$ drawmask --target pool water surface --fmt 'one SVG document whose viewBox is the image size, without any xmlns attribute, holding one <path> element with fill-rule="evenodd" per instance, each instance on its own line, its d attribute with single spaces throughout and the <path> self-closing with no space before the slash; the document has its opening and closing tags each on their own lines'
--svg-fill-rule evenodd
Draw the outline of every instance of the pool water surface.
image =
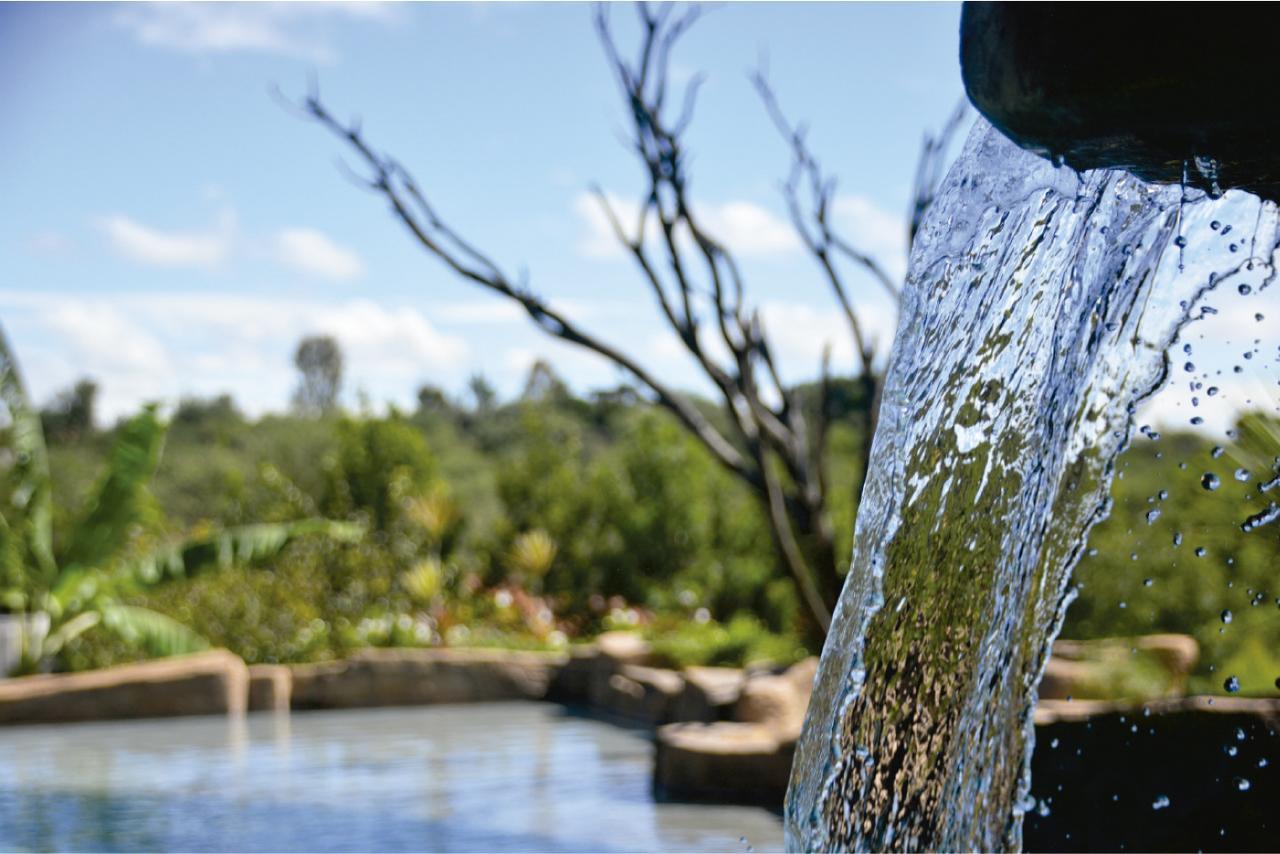
<svg viewBox="0 0 1280 854">
<path fill-rule="evenodd" d="M 536 703 L 488 704 L 250 715 L 241 719 L 216 717 L 0 728 L 0 850 L 259 851 L 717 851 L 776 850 L 782 847 L 781 820 L 767 809 L 654 802 L 650 786 L 653 745 L 647 733 L 568 713 L 556 705 Z"/>
</svg>

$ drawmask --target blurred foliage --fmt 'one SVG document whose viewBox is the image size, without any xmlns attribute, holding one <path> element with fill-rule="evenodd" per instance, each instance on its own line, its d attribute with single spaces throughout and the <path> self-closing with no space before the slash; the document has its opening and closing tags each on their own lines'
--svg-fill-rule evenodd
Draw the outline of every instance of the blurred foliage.
<svg viewBox="0 0 1280 854">
<path fill-rule="evenodd" d="M 648 630 L 654 653 L 663 664 L 677 668 L 699 665 L 726 666 L 765 664 L 776 666 L 791 664 L 810 654 L 796 638 L 771 632 L 757 619 L 747 614 L 738 614 L 725 625 L 708 619 L 703 621 L 671 619 L 655 622 Z"/>
<path fill-rule="evenodd" d="M 23 632 L 20 671 L 33 671 L 53 664 L 54 659 L 101 626 L 116 642 L 149 655 L 170 655 L 204 649 L 208 644 L 190 625 L 165 613 L 126 600 L 134 593 L 165 581 L 186 579 L 205 569 L 249 565 L 275 556 L 295 538 L 315 533 L 350 542 L 363 533 L 359 526 L 317 519 L 195 530 L 177 538 L 165 535 L 162 515 L 148 488 L 159 463 L 167 428 L 151 405 L 117 426 L 92 485 L 76 492 L 87 499 L 74 505 L 57 502 L 41 420 L 29 401 L 16 359 L 0 332 L 0 411 L 3 415 L 5 459 L 0 471 L 0 601 L 3 610 L 46 617 L 45 629 Z M 92 430 L 91 417 L 78 431 L 52 431 L 52 436 L 75 440 Z M 71 507 L 59 532 L 52 506 Z"/>
<path fill-rule="evenodd" d="M 578 398 L 541 364 L 519 399 L 504 403 L 477 377 L 464 403 L 424 385 L 415 413 L 246 418 L 227 397 L 184 401 L 173 415 L 164 453 L 148 492 L 164 513 L 146 524 L 190 536 L 258 523 L 322 516 L 362 523 L 369 534 L 357 543 L 301 538 L 254 568 L 236 564 L 177 583 L 133 590 L 119 604 L 148 608 L 255 662 L 323 660 L 369 645 L 457 645 L 555 649 L 610 628 L 639 628 L 671 665 L 794 661 L 803 655 L 794 589 L 779 566 L 757 501 L 668 415 L 625 386 Z M 1195 635 L 1203 651 L 1191 688 L 1221 694 L 1226 676 L 1238 676 L 1244 694 L 1275 694 L 1280 665 L 1279 523 L 1244 532 L 1241 523 L 1280 496 L 1258 488 L 1274 478 L 1280 431 L 1275 419 L 1245 418 L 1221 453 L 1193 434 L 1140 438 L 1118 461 L 1111 516 L 1092 532 L 1062 636 L 1083 639 L 1178 631 Z M 105 487 L 91 475 L 105 466 L 129 426 L 67 432 L 50 440 L 53 540 L 59 550 L 90 547 L 73 512 Z M 854 483 L 862 439 L 843 416 L 861 406 L 855 383 L 836 382 L 829 465 L 833 483 Z M 66 646 L 62 664 L 74 669 L 130 659 L 140 650 L 105 632 L 89 632 Z M 1134 693 L 1156 678 L 1136 663 L 1096 688 L 1108 695 Z M 851 549 L 852 494 L 832 490 L 841 554 Z M 1211 493 L 1200 485 L 1209 471 L 1222 485 Z"/>
<path fill-rule="evenodd" d="M 1167 434 L 1156 439 L 1142 438 L 1119 460 L 1110 516 L 1091 533 L 1088 552 L 1075 575 L 1080 597 L 1069 608 L 1062 635 L 1081 638 L 1171 632 L 1191 633 L 1201 645 L 1201 662 L 1190 683 L 1193 691 L 1221 693 L 1227 677 L 1238 677 L 1243 695 L 1276 695 L 1280 664 L 1280 523 L 1245 532 L 1241 527 L 1245 520 L 1280 499 L 1277 489 L 1260 489 L 1277 476 L 1280 461 L 1280 421 L 1255 414 L 1243 418 L 1221 448 L 1194 434 Z M 1211 490 L 1201 485 L 1207 474 L 1216 478 L 1218 487 Z"/>
</svg>

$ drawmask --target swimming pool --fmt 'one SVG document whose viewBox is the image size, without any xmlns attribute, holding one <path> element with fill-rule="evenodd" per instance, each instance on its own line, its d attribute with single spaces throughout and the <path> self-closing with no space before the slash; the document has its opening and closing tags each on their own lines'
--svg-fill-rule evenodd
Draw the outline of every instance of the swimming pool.
<svg viewBox="0 0 1280 854">
<path fill-rule="evenodd" d="M 650 789 L 652 746 L 648 734 L 573 715 L 555 705 L 530 702 L 250 715 L 243 719 L 187 718 L 0 729 L 0 849 L 74 850 L 489 851 L 777 850 L 782 846 L 781 819 L 764 809 L 655 802 Z"/>
</svg>

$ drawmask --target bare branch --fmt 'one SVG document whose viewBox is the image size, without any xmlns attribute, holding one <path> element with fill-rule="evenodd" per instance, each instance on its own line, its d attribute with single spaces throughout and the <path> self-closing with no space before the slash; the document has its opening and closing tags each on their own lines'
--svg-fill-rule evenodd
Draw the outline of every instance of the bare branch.
<svg viewBox="0 0 1280 854">
<path fill-rule="evenodd" d="M 808 147 L 805 127 L 788 121 L 763 71 L 757 71 L 752 77 L 752 81 L 774 125 L 791 149 L 792 163 L 790 174 L 783 188 L 793 226 L 810 253 L 818 263 L 848 323 L 862 371 L 871 372 L 874 353 L 865 335 L 860 318 L 833 256 L 842 255 L 871 274 L 895 302 L 899 299 L 899 289 L 881 265 L 868 253 L 858 250 L 846 239 L 836 234 L 831 222 L 830 211 L 835 192 L 835 181 L 824 174 L 819 162 Z M 807 183 L 811 210 L 804 212 L 802 199 L 801 183 Z"/>
<path fill-rule="evenodd" d="M 629 372 L 706 447 L 718 461 L 746 483 L 761 500 L 780 562 L 792 577 L 801 601 L 823 629 L 828 626 L 840 583 L 825 470 L 832 392 L 829 345 L 824 349 L 817 411 L 785 384 L 760 311 L 747 303 L 743 273 L 727 246 L 715 239 L 695 212 L 689 189 L 689 156 L 684 139 L 695 112 L 702 75 L 695 76 L 678 94 L 672 90 L 670 67 L 674 48 L 701 14 L 701 7 L 640 3 L 640 36 L 635 53 L 620 51 L 610 27 L 608 6 L 597 5 L 593 19 L 610 69 L 626 104 L 629 128 L 624 144 L 635 153 L 648 184 L 637 206 L 634 229 L 629 232 L 618 209 L 600 187 L 591 188 L 619 244 L 626 249 L 657 302 L 664 320 L 719 393 L 729 426 L 724 433 L 693 404 L 621 350 L 574 323 L 530 291 L 526 272 L 513 281 L 490 255 L 455 231 L 435 209 L 408 170 L 367 143 L 358 120 L 341 124 L 323 105 L 315 81 L 299 105 L 272 94 L 289 108 L 324 126 L 341 141 L 364 175 L 342 163 L 341 168 L 364 188 L 378 194 L 421 246 L 460 277 L 519 304 L 534 323 L 548 334 L 590 350 Z M 791 150 L 791 169 L 783 190 L 793 226 L 820 268 L 849 324 L 860 366 L 867 411 L 858 413 L 869 446 L 880 382 L 872 373 L 874 352 L 842 272 L 849 264 L 868 273 L 896 302 L 900 287 L 877 260 L 835 229 L 831 220 L 837 182 L 825 173 L 807 144 L 805 126 L 788 122 L 762 70 L 752 78 L 769 115 Z M 929 137 L 917 172 L 911 233 L 939 185 L 943 153 L 962 117 L 955 116 L 937 138 Z M 718 335 L 729 356 L 712 358 L 705 335 Z"/>
<path fill-rule="evenodd" d="M 359 131 L 339 123 L 324 106 L 317 95 L 312 94 L 301 105 L 309 116 L 347 144 L 375 175 L 368 185 L 384 197 L 396 215 L 423 247 L 463 278 L 519 303 L 537 325 L 555 336 L 593 351 L 628 371 L 653 392 L 657 400 L 691 430 L 723 465 L 762 490 L 763 482 L 749 461 L 683 396 L 668 387 L 630 357 L 582 329 L 524 288 L 513 285 L 489 257 L 463 239 L 437 216 L 409 173 L 389 158 L 377 154 L 365 141 Z"/>
</svg>

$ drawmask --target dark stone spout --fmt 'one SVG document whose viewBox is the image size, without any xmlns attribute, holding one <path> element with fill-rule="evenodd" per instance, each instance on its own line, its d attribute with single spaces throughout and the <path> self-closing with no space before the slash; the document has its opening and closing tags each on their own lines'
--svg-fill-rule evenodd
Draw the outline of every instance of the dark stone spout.
<svg viewBox="0 0 1280 854">
<path fill-rule="evenodd" d="M 1125 168 L 1146 181 L 1186 184 L 1213 193 L 1240 187 L 1272 201 L 1280 200 L 1280 111 L 1275 108 L 1276 63 L 1274 27 L 1263 7 L 1232 3 L 1149 4 L 1145 3 L 1090 4 L 1057 2 L 1018 3 L 965 2 L 962 14 L 960 59 L 967 95 L 980 112 L 995 126 L 1023 148 L 1062 161 L 1076 169 Z"/>
</svg>

